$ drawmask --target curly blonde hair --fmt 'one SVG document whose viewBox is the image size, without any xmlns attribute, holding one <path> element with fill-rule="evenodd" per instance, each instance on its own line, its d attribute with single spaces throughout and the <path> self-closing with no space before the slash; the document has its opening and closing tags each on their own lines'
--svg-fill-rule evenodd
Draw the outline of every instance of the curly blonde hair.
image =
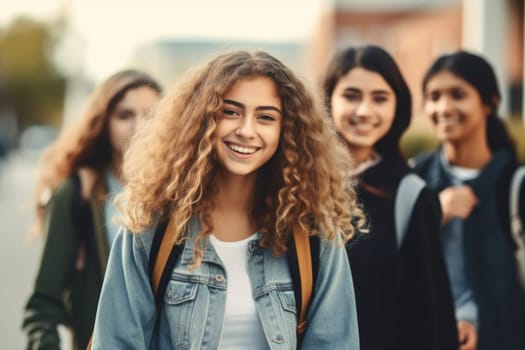
<svg viewBox="0 0 525 350">
<path fill-rule="evenodd" d="M 134 70 L 123 70 L 114 74 L 101 83 L 93 92 L 79 120 L 63 130 L 57 140 L 45 150 L 40 159 L 35 195 L 36 218 L 31 233 L 36 234 L 41 232 L 44 218 L 45 206 L 50 195 L 63 181 L 81 168 L 89 168 L 95 171 L 97 178 L 96 182 L 100 182 L 103 173 L 111 164 L 112 155 L 108 131 L 108 123 L 109 117 L 115 107 L 129 90 L 143 86 L 149 86 L 160 94 L 162 89 L 154 79 L 145 73 Z"/>
<path fill-rule="evenodd" d="M 341 233 L 345 242 L 353 236 L 357 226 L 363 225 L 363 215 L 357 206 L 355 192 L 345 184 L 345 173 L 351 160 L 345 147 L 340 143 L 330 122 L 312 96 L 290 70 L 275 58 L 264 52 L 235 51 L 218 56 L 202 68 L 190 74 L 176 86 L 173 93 L 164 97 L 157 106 L 156 113 L 136 134 L 124 157 L 123 173 L 127 183 L 124 193 L 116 199 L 123 213 L 121 222 L 131 231 L 137 233 L 152 225 L 154 221 L 171 219 L 176 224 L 172 234 L 175 242 L 182 243 L 192 216 L 197 215 L 203 226 L 196 242 L 209 235 L 212 229 L 210 213 L 214 206 L 215 184 L 217 161 L 213 144 L 217 123 L 221 116 L 224 96 L 240 78 L 259 75 L 269 77 L 275 82 L 283 107 L 283 120 L 279 147 L 275 154 L 258 172 L 253 218 L 259 227 L 264 228 L 260 244 L 278 255 L 284 253 L 294 225 L 299 224 L 303 230 L 330 239 Z M 200 262 L 202 246 L 195 244 L 195 262 Z"/>
</svg>

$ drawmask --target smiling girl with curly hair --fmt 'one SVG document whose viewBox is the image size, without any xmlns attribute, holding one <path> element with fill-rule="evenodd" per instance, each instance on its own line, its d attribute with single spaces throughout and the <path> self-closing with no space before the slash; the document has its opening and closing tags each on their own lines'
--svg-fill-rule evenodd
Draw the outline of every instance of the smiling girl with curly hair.
<svg viewBox="0 0 525 350">
<path fill-rule="evenodd" d="M 337 348 L 358 349 L 358 337 L 352 277 L 343 245 L 363 223 L 362 213 L 356 206 L 354 190 L 345 185 L 345 173 L 349 160 L 348 154 L 311 95 L 291 71 L 275 58 L 263 52 L 236 51 L 218 56 L 178 85 L 174 94 L 166 96 L 160 103 L 155 114 L 136 135 L 125 157 L 124 170 L 127 186 L 119 201 L 123 212 L 122 223 L 127 230 L 117 237 L 104 283 L 96 321 L 93 348 L 154 348 L 215 349 L 220 348 L 297 349 L 297 306 L 286 255 L 294 228 L 299 227 L 308 235 L 320 237 L 318 263 L 313 294 L 307 316 L 308 327 L 302 336 L 302 349 Z M 163 303 L 157 312 L 149 280 L 149 255 L 157 224 L 162 221 L 170 221 L 166 233 L 174 244 L 182 244 L 183 248 L 164 293 Z"/>
</svg>

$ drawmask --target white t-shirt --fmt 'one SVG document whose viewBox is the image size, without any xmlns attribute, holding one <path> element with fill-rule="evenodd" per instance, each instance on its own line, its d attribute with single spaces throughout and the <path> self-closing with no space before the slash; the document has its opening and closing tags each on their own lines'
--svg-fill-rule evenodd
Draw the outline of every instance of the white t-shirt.
<svg viewBox="0 0 525 350">
<path fill-rule="evenodd" d="M 253 300 L 252 291 L 247 269 L 248 253 L 248 245 L 250 241 L 256 238 L 256 234 L 240 241 L 230 242 L 219 241 L 214 235 L 210 235 L 210 241 L 224 265 L 227 277 L 227 295 L 222 338 L 220 344 L 220 349 L 237 350 L 235 349 L 265 350 L 269 349 L 264 333 L 262 324 L 257 311 L 255 301 Z"/>
<path fill-rule="evenodd" d="M 452 178 L 450 179 L 453 183 L 453 185 L 460 185 L 464 182 L 476 178 L 480 173 L 480 169 L 462 167 L 458 166 L 451 165 L 448 161 L 444 152 L 442 151 L 440 156 L 441 158 L 441 162 L 447 173 L 451 175 Z"/>
</svg>

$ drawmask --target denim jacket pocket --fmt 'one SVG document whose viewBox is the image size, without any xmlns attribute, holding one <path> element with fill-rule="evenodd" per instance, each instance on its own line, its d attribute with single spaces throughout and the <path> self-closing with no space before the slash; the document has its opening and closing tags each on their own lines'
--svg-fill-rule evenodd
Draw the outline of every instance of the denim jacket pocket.
<svg viewBox="0 0 525 350">
<path fill-rule="evenodd" d="M 164 300 L 165 305 L 164 307 L 166 322 L 162 322 L 161 330 L 171 338 L 171 342 L 175 349 L 187 349 L 191 335 L 191 329 L 194 309 L 199 285 L 194 283 L 176 280 L 170 280 L 166 288 Z"/>
<path fill-rule="evenodd" d="M 297 313 L 297 309 L 295 300 L 295 296 L 293 291 L 278 291 L 277 294 L 278 292 L 279 299 L 284 310 L 293 313 L 294 315 Z"/>
<path fill-rule="evenodd" d="M 179 281 L 171 280 L 168 285 L 166 289 L 165 301 L 167 305 L 176 305 L 184 303 L 195 299 L 197 293 L 197 289 L 198 285 L 194 283 L 188 282 Z"/>
<path fill-rule="evenodd" d="M 267 339 L 271 347 L 278 346 L 279 349 L 295 349 L 296 345 L 295 331 L 296 329 L 296 313 L 297 311 L 294 292 L 291 283 L 279 283 L 268 285 L 256 291 L 254 295 L 259 309 L 261 320 L 264 326 Z"/>
</svg>

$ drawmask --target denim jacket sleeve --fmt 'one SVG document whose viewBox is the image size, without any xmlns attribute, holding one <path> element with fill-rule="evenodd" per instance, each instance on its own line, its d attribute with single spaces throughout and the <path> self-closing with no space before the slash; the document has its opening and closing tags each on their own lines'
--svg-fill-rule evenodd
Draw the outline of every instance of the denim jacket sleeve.
<svg viewBox="0 0 525 350">
<path fill-rule="evenodd" d="M 339 240 L 329 241 L 321 240 L 321 244 L 319 270 L 312 301 L 307 314 L 308 325 L 303 338 L 301 349 L 340 349 L 355 350 L 359 349 L 359 340 L 355 297 L 352 277 L 347 255 L 343 245 Z"/>
<path fill-rule="evenodd" d="M 156 321 L 156 309 L 148 276 L 148 260 L 149 250 L 144 243 L 151 239 L 151 233 L 132 234 L 121 229 L 112 247 L 99 301 L 94 329 L 92 349 L 150 349 Z"/>
</svg>

